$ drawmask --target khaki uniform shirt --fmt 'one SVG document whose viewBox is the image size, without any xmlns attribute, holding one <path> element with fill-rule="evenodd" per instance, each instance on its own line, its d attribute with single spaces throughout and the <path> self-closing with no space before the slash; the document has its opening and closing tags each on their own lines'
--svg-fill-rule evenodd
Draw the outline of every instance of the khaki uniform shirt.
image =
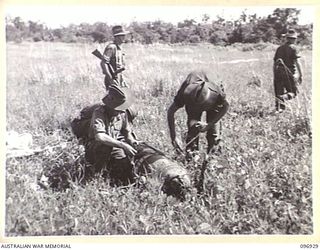
<svg viewBox="0 0 320 250">
<path fill-rule="evenodd" d="M 180 108 L 185 106 L 188 113 L 196 113 L 206 111 L 211 111 L 215 109 L 219 105 L 223 102 L 226 96 L 222 89 L 218 85 L 214 83 L 209 81 L 205 73 L 201 72 L 191 72 L 181 86 L 177 94 L 174 99 L 176 106 Z M 205 81 L 208 85 L 212 92 L 208 100 L 204 105 L 198 105 L 192 102 L 189 97 L 185 92 L 185 89 L 191 84 L 200 84 Z"/>
<path fill-rule="evenodd" d="M 98 133 L 104 133 L 110 136 L 115 139 L 120 140 L 124 140 L 127 136 L 131 129 L 130 124 L 128 121 L 127 113 L 125 112 L 121 113 L 116 116 L 111 117 L 106 110 L 104 106 L 101 106 L 94 110 L 91 120 L 89 132 L 89 137 L 91 141 L 95 141 L 95 135 Z M 110 155 L 113 148 L 113 147 L 109 147 L 110 149 Z"/>
<path fill-rule="evenodd" d="M 103 54 L 107 64 L 109 64 L 112 68 L 114 72 L 119 69 L 125 66 L 124 59 L 124 54 L 120 47 L 113 43 L 111 43 L 107 45 Z M 123 76 L 121 72 L 117 74 L 116 77 L 118 79 L 119 83 L 122 83 L 123 81 Z M 106 66 L 104 62 L 102 62 L 101 65 L 103 73 L 105 74 L 106 70 L 105 68 L 107 65 Z M 110 85 L 113 83 L 109 83 Z"/>
</svg>

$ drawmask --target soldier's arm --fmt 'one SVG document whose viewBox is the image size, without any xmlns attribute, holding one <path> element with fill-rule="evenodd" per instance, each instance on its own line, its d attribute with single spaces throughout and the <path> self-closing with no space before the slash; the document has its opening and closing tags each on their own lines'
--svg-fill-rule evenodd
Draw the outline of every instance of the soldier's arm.
<svg viewBox="0 0 320 250">
<path fill-rule="evenodd" d="M 279 51 L 278 53 L 279 49 L 279 47 L 276 51 L 276 52 L 273 59 L 273 73 L 275 76 L 276 62 L 279 57 L 278 55 Z"/>
<path fill-rule="evenodd" d="M 125 151 L 127 155 L 131 156 L 135 154 L 136 150 L 132 148 L 129 144 L 125 143 L 113 138 L 109 135 L 107 133 L 106 125 L 103 118 L 103 113 L 98 110 L 93 113 L 92 122 L 95 136 L 95 140 L 107 146 L 121 148 Z"/>
<path fill-rule="evenodd" d="M 275 74 L 276 64 L 274 60 L 273 65 L 273 74 L 275 77 Z"/>
<path fill-rule="evenodd" d="M 109 80 L 110 82 L 114 79 L 115 75 L 114 70 L 116 70 L 112 67 L 111 62 L 111 58 L 115 57 L 116 49 L 116 47 L 111 44 L 106 47 L 104 52 L 103 55 L 104 59 L 105 60 L 101 61 L 101 65 L 103 72 Z"/>
<path fill-rule="evenodd" d="M 189 74 L 187 78 L 181 85 L 175 97 L 173 102 L 170 106 L 167 112 L 167 118 L 169 130 L 170 134 L 171 142 L 174 147 L 179 153 L 183 151 L 180 145 L 180 142 L 177 140 L 176 135 L 175 124 L 175 120 L 174 116 L 177 110 L 181 108 L 185 105 L 184 98 L 184 91 L 186 87 L 187 87 L 190 81 L 191 74 Z"/>
<path fill-rule="evenodd" d="M 299 59 L 296 59 L 296 63 L 295 61 L 296 65 L 299 75 L 299 83 L 302 83 L 302 74 L 303 76 L 301 64 Z"/>
<path fill-rule="evenodd" d="M 222 103 L 218 105 L 217 106 L 214 111 L 216 112 L 216 114 L 213 119 L 210 123 L 202 122 L 200 121 L 195 124 L 195 127 L 198 128 L 199 132 L 205 132 L 209 130 L 214 127 L 215 124 L 225 115 L 228 110 L 229 106 L 229 104 L 224 98 L 222 102 Z"/>
<path fill-rule="evenodd" d="M 133 125 L 131 121 L 129 121 L 128 114 L 126 114 L 126 119 L 124 123 L 124 127 L 122 129 L 123 134 L 125 138 L 126 142 L 132 146 L 134 146 L 140 142 L 137 140 L 136 139 L 133 132 Z"/>
<path fill-rule="evenodd" d="M 229 102 L 228 104 L 227 100 L 223 99 L 222 103 L 218 105 L 216 109 L 215 110 L 215 111 L 217 114 L 215 117 L 209 124 L 210 127 L 213 127 L 215 123 L 217 123 L 227 112 L 229 108 Z"/>
<path fill-rule="evenodd" d="M 301 56 L 300 55 L 299 51 L 296 46 L 292 46 L 293 51 L 293 55 L 294 63 L 296 66 L 297 70 L 299 74 L 299 79 L 298 77 L 300 84 L 302 81 L 302 68 L 300 62 L 300 60 L 299 60 Z"/>
<path fill-rule="evenodd" d="M 108 135 L 109 134 L 103 133 L 96 133 L 95 137 L 96 141 L 100 142 L 105 145 L 107 146 L 121 148 L 123 147 L 123 142 L 117 140 Z"/>
<path fill-rule="evenodd" d="M 175 104 L 177 103 L 173 102 L 169 108 L 167 112 L 167 118 L 169 129 L 170 134 L 171 142 L 174 147 L 175 148 L 179 151 L 182 152 L 182 149 L 178 142 L 176 137 L 175 120 L 174 116 L 177 110 L 181 108 Z"/>
<path fill-rule="evenodd" d="M 97 133 L 95 137 L 95 139 L 103 144 L 111 147 L 115 147 L 123 149 L 127 155 L 132 156 L 134 156 L 137 152 L 133 147 L 128 144 L 124 142 L 119 141 L 104 133 Z"/>
<path fill-rule="evenodd" d="M 113 138 L 109 135 L 107 134 L 106 130 L 106 126 L 102 117 L 99 116 L 98 112 L 94 111 L 92 119 L 93 119 L 93 128 L 95 136 L 95 140 L 102 143 L 102 144 L 113 147 L 117 147 L 121 148 L 122 147 L 121 142 Z"/>
</svg>

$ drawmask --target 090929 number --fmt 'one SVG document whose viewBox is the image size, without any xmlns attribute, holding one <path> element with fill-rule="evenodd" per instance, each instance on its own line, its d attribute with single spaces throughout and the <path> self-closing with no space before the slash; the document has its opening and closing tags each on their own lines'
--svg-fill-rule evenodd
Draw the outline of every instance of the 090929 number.
<svg viewBox="0 0 320 250">
<path fill-rule="evenodd" d="M 307 249 L 317 249 L 318 248 L 318 244 L 300 244 L 300 248 Z"/>
</svg>

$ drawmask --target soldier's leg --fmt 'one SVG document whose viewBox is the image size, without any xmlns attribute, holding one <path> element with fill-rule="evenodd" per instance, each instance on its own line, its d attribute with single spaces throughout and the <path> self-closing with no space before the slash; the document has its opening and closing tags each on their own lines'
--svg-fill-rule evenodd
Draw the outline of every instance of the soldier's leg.
<svg viewBox="0 0 320 250">
<path fill-rule="evenodd" d="M 117 185 L 115 186 L 125 185 L 129 185 L 129 184 L 134 182 L 134 176 L 135 178 L 134 172 L 133 165 L 122 149 L 117 148 L 113 148 L 111 155 L 110 167 L 110 171 L 109 175 L 111 180 L 111 185 Z"/>
<path fill-rule="evenodd" d="M 188 112 L 188 109 L 187 112 L 188 118 L 187 122 L 188 130 L 186 141 L 187 145 L 186 147 L 187 155 L 192 152 L 198 150 L 199 150 L 199 132 L 195 125 L 198 121 L 201 121 L 201 112 L 197 113 Z"/>
<path fill-rule="evenodd" d="M 120 86 L 123 87 L 129 87 L 127 83 L 124 79 L 122 75 L 121 74 L 119 78 Z"/>
<path fill-rule="evenodd" d="M 105 170 L 108 164 L 110 157 L 110 147 L 108 147 L 99 143 L 92 141 L 94 142 L 87 142 L 85 145 L 85 158 L 86 160 L 90 165 L 86 167 L 85 174 L 85 178 L 88 179 L 92 178 L 93 176 L 97 174 L 101 174 L 103 170 Z"/>
<path fill-rule="evenodd" d="M 112 80 L 106 75 L 105 74 L 104 83 L 107 93 L 109 90 L 109 86 L 110 88 L 111 82 Z"/>
<path fill-rule="evenodd" d="M 297 79 L 293 76 L 291 72 L 287 72 L 286 76 L 282 80 L 283 89 L 284 94 L 279 95 L 278 98 L 281 106 L 280 107 L 281 109 L 285 109 L 285 102 L 294 98 L 297 94 Z"/>
<path fill-rule="evenodd" d="M 206 137 L 208 144 L 207 153 L 211 152 L 214 153 L 217 148 L 219 147 L 217 147 L 220 141 L 221 131 L 221 121 L 219 121 L 210 129 L 207 132 Z M 207 113 L 207 123 L 209 123 L 213 120 L 215 115 L 216 115 L 216 112 L 212 111 L 208 112 Z"/>
<path fill-rule="evenodd" d="M 292 93 L 292 94 L 289 99 L 290 99 L 294 98 L 297 94 L 297 90 L 298 80 L 297 75 L 294 75 L 290 74 L 288 78 L 287 84 L 286 88 L 288 92 Z"/>
<path fill-rule="evenodd" d="M 275 99 L 275 103 L 276 109 L 277 111 L 286 109 L 285 108 L 284 101 L 283 97 L 282 97 L 285 92 L 283 81 L 283 80 L 279 78 L 280 79 L 274 79 L 274 83 Z"/>
</svg>

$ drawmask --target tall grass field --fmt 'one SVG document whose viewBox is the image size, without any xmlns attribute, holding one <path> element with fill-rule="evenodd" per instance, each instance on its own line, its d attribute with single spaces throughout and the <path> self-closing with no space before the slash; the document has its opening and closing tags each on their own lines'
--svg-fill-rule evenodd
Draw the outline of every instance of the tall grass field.
<svg viewBox="0 0 320 250">
<path fill-rule="evenodd" d="M 84 156 L 84 150 L 70 130 L 70 121 L 79 115 L 79 111 L 84 107 L 101 101 L 105 93 L 99 60 L 90 53 L 97 48 L 103 51 L 105 44 L 7 43 L 7 66 L 6 109 L 7 131 L 32 134 L 34 148 L 50 148 L 30 156 L 7 158 L 5 176 L 5 236 L 89 235 L 190 235 L 197 234 L 224 235 L 228 234 L 257 235 L 277 235 L 290 234 L 309 235 L 313 233 L 312 166 L 311 99 L 312 51 L 301 48 L 301 62 L 304 74 L 297 98 L 289 101 L 285 113 L 275 113 L 272 65 L 276 46 L 271 44 L 235 45 L 227 47 L 219 47 L 208 44 L 190 45 L 150 45 L 124 44 L 126 64 L 125 78 L 136 97 L 136 105 L 140 113 L 134 121 L 134 130 L 138 138 L 156 147 L 187 168 L 193 180 L 197 178 L 203 161 L 206 148 L 205 134 L 201 135 L 201 149 L 198 157 L 188 164 L 174 152 L 170 142 L 166 113 L 180 85 L 192 70 L 204 70 L 212 81 L 223 85 L 231 108 L 221 121 L 222 154 L 212 156 L 205 172 L 203 193 L 192 192 L 184 202 L 164 194 L 147 181 L 145 185 L 132 185 L 128 187 L 112 187 L 102 179 L 98 178 L 85 185 L 75 185 L 62 192 L 41 189 L 37 184 L 38 177 L 45 166 L 71 164 Z M 176 114 L 176 124 L 179 138 L 183 142 L 187 132 L 185 111 L 181 109 Z"/>
</svg>

